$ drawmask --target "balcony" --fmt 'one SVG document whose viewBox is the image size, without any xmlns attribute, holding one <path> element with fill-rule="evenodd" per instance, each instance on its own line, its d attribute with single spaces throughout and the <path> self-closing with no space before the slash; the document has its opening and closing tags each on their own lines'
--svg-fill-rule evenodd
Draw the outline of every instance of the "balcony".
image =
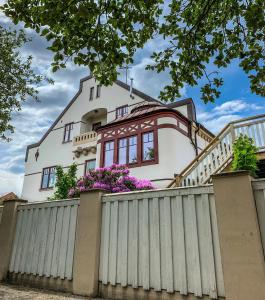
<svg viewBox="0 0 265 300">
<path fill-rule="evenodd" d="M 75 148 L 73 152 L 74 153 L 76 158 L 78 158 L 82 155 L 87 156 L 89 153 L 96 154 L 97 132 L 91 131 L 82 134 L 78 136 L 74 137 L 73 144 L 73 145 Z"/>
<path fill-rule="evenodd" d="M 97 140 L 97 133 L 94 131 L 89 131 L 91 132 L 87 132 L 75 137 L 74 136 L 73 146 L 76 146 L 89 143 L 94 142 Z"/>
</svg>

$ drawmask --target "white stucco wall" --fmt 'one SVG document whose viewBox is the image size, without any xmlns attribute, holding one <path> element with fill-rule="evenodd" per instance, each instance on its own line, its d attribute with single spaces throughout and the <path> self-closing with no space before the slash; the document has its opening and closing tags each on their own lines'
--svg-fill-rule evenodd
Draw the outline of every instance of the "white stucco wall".
<svg viewBox="0 0 265 300">
<path fill-rule="evenodd" d="M 167 179 L 173 179 L 174 174 L 177 174 L 181 172 L 195 156 L 195 152 L 189 138 L 178 131 L 174 129 L 170 128 L 162 128 L 158 130 L 158 146 L 159 164 L 152 165 L 135 168 L 131 168 L 131 175 L 138 177 L 136 178 L 155 180 L 154 185 L 158 188 L 165 187 L 169 184 L 171 180 L 164 180 Z"/>
<path fill-rule="evenodd" d="M 82 165 L 77 168 L 80 176 L 84 174 L 84 164 L 85 160 L 93 159 L 100 155 L 99 151 L 95 154 L 88 153 L 88 156 L 81 155 L 80 158 L 75 158 L 73 152 L 74 148 L 72 142 L 67 143 L 63 143 L 64 126 L 68 123 L 75 122 L 73 126 L 73 137 L 79 135 L 81 133 L 81 119 L 86 113 L 103 108 L 109 113 L 104 117 L 95 115 L 91 120 L 91 124 L 100 121 L 104 124 L 115 119 L 116 116 L 115 111 L 117 107 L 129 104 L 129 111 L 136 105 L 145 100 L 135 95 L 133 100 L 130 96 L 130 92 L 116 84 L 109 87 L 101 87 L 101 93 L 99 98 L 96 98 L 96 87 L 98 83 L 93 78 L 83 82 L 82 91 L 74 102 L 56 124 L 52 130 L 44 140 L 40 146 L 30 149 L 28 153 L 28 158 L 25 164 L 25 174 L 30 176 L 25 176 L 22 192 L 22 197 L 31 201 L 38 201 L 43 200 L 50 196 L 54 191 L 40 191 L 42 169 L 48 167 L 58 165 L 66 167 L 75 162 Z M 94 86 L 94 99 L 89 102 L 90 88 Z M 35 159 L 35 154 L 38 148 L 39 150 L 39 157 L 37 161 Z"/>
<path fill-rule="evenodd" d="M 204 139 L 201 137 L 197 135 L 197 144 L 199 149 L 199 153 L 210 143 L 208 142 Z"/>
<path fill-rule="evenodd" d="M 110 87 L 101 87 L 101 93 L 100 98 L 95 98 L 94 94 L 94 101 L 89 101 L 90 88 L 94 85 L 96 91 L 97 84 L 93 78 L 83 82 L 83 89 L 75 101 L 55 125 L 53 129 L 38 147 L 29 149 L 28 158 L 25 167 L 25 174 L 22 194 L 22 198 L 32 201 L 41 201 L 52 195 L 54 191 L 50 190 L 40 191 L 42 172 L 43 168 L 59 165 L 67 167 L 74 162 L 78 164 L 78 177 L 84 175 L 84 164 L 86 160 L 92 159 L 96 159 L 96 167 L 99 167 L 101 147 L 99 143 L 97 146 L 97 154 L 82 155 L 77 159 L 72 151 L 78 147 L 73 147 L 73 142 L 63 143 L 62 144 L 65 124 L 75 122 L 73 126 L 73 137 L 80 134 L 81 124 L 81 119 L 87 113 L 99 109 L 101 114 L 104 108 L 108 114 L 98 116 L 96 115 L 91 119 L 93 123 L 102 120 L 103 123 L 113 121 L 116 117 L 115 108 L 129 104 L 129 113 L 134 106 L 145 100 L 135 95 L 133 100 L 130 96 L 130 92 L 116 84 Z M 173 128 L 162 128 L 158 130 L 159 158 L 159 164 L 140 167 L 131 169 L 131 174 L 139 178 L 146 178 L 154 181 L 156 187 L 166 187 L 175 173 L 179 173 L 195 156 L 195 152 L 189 138 Z M 177 124 L 176 118 L 164 117 L 158 120 L 158 124 Z M 37 162 L 34 155 L 39 148 L 39 157 Z M 184 106 L 183 113 L 186 114 Z"/>
<path fill-rule="evenodd" d="M 186 117 L 188 117 L 187 105 L 182 105 L 184 106 L 180 106 L 173 109 L 177 111 L 178 111 Z"/>
</svg>

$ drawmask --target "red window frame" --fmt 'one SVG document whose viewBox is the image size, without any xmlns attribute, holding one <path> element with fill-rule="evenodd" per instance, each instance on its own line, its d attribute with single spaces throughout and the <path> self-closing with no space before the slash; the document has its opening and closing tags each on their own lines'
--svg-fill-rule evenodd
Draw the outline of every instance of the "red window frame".
<svg viewBox="0 0 265 300">
<path fill-rule="evenodd" d="M 116 119 L 124 116 L 128 114 L 128 105 L 124 105 L 124 106 L 117 107 L 116 110 Z"/>
<path fill-rule="evenodd" d="M 56 166 L 53 166 L 44 168 L 43 167 L 42 174 L 40 188 L 40 190 L 46 190 L 53 189 L 54 185 L 52 186 L 48 186 L 50 185 L 50 181 L 51 175 L 52 174 L 51 170 L 53 170 L 54 177 L 55 176 L 56 176 L 55 174 L 56 170 Z M 48 175 L 47 186 L 45 187 L 43 187 L 43 183 L 44 175 L 45 175 L 44 173 L 47 169 L 48 171 Z"/>
<path fill-rule="evenodd" d="M 116 148 L 117 150 L 116 141 L 114 140 L 108 140 L 110 141 L 106 141 L 104 144 L 103 151 L 103 158 L 104 156 L 103 162 L 103 166 L 105 166 L 106 158 L 106 144 L 109 143 L 113 142 L 113 149 L 110 150 L 113 150 L 113 162 L 111 163 L 115 163 L 116 159 L 115 160 L 116 156 L 116 151 L 117 153 Z M 108 151 L 110 151 L 109 149 Z"/>
<path fill-rule="evenodd" d="M 154 126 L 154 128 L 150 128 L 147 130 L 140 130 L 134 134 L 122 136 L 115 139 L 111 138 L 104 139 L 100 142 L 102 142 L 102 148 L 100 162 L 100 166 L 103 167 L 105 166 L 105 147 L 106 143 L 110 142 L 114 142 L 114 158 L 113 163 L 119 163 L 119 140 L 124 138 L 128 138 L 132 136 L 137 136 L 137 162 L 135 163 L 126 164 L 129 168 L 145 166 L 159 163 L 158 142 L 158 135 L 157 126 Z M 143 160 L 143 156 L 142 151 L 143 147 L 142 142 L 142 138 L 143 134 L 148 133 L 153 131 L 154 156 L 154 159 L 148 160 Z M 127 163 L 128 159 L 126 159 Z"/>
<path fill-rule="evenodd" d="M 73 128 L 73 124 L 75 123 L 72 122 L 70 123 L 65 124 L 64 129 L 63 143 L 67 143 L 72 141 L 71 136 Z"/>
<path fill-rule="evenodd" d="M 119 156 L 120 150 L 122 148 L 126 148 L 126 160 L 125 164 L 128 165 L 134 165 L 138 163 L 139 159 L 139 154 L 138 156 L 139 150 L 138 144 L 139 142 L 138 135 L 132 135 L 124 137 L 118 139 L 117 145 L 118 149 L 117 150 L 118 154 L 117 155 L 117 163 L 120 164 L 121 164 L 119 160 Z M 134 145 L 130 145 L 130 139 L 135 137 L 136 139 L 136 162 L 130 162 L 130 146 L 135 146 L 135 143 Z M 120 141 L 122 140 L 126 140 L 126 145 L 125 147 L 120 147 Z"/>
<path fill-rule="evenodd" d="M 96 164 L 96 159 L 89 159 L 91 160 L 87 160 L 85 161 L 84 174 L 85 176 L 87 173 L 87 163 L 93 161 L 95 161 Z"/>
<path fill-rule="evenodd" d="M 152 131 L 146 131 L 148 132 L 143 132 L 141 135 L 141 149 L 142 147 L 141 156 L 141 161 L 143 162 L 147 162 L 155 160 L 155 145 L 154 132 Z M 153 149 L 154 153 L 153 154 L 153 158 L 149 159 L 144 159 L 144 147 L 145 143 L 151 142 L 150 141 L 146 142 L 144 142 L 144 136 L 148 134 L 150 134 L 151 132 L 153 136 L 153 140 L 151 141 L 153 144 Z"/>
</svg>

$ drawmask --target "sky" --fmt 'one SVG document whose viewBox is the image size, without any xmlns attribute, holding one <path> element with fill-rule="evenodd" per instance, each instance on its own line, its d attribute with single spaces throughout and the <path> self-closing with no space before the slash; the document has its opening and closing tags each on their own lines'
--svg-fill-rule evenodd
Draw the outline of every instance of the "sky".
<svg viewBox="0 0 265 300">
<path fill-rule="evenodd" d="M 33 56 L 33 67 L 36 73 L 40 73 L 46 75 L 55 81 L 53 85 L 46 83 L 42 84 L 39 89 L 39 96 L 40 102 L 26 101 L 23 106 L 21 111 L 14 114 L 12 123 L 15 127 L 15 133 L 11 136 L 12 140 L 10 143 L 0 141 L 0 195 L 12 191 L 20 196 L 23 182 L 25 150 L 27 145 L 37 142 L 48 129 L 56 118 L 75 94 L 78 91 L 80 79 L 88 75 L 89 73 L 88 69 L 69 63 L 66 69 L 53 73 L 51 71 L 50 65 L 52 61 L 53 54 L 47 48 L 47 42 L 32 30 L 26 29 L 27 35 L 32 38 L 32 41 L 24 46 L 20 52 L 22 57 Z M 190 97 L 194 100 L 196 106 L 198 121 L 211 131 L 216 134 L 229 122 L 244 117 L 265 113 L 265 103 L 263 98 L 251 93 L 247 76 L 239 68 L 236 61 L 230 67 L 224 70 L 222 74 L 225 83 L 221 90 L 222 94 L 218 100 L 213 104 L 204 104 L 200 99 L 200 87 L 194 87 L 186 86 L 181 90 L 182 96 L 179 100 Z M 158 74 L 154 72 L 145 70 L 146 64 L 151 63 L 150 54 L 154 51 L 158 51 L 163 45 L 163 40 L 149 41 L 144 48 L 138 51 L 135 56 L 135 61 L 130 70 L 129 77 L 134 78 L 134 87 L 144 92 L 153 97 L 157 98 L 161 89 L 170 82 L 170 78 L 167 72 Z M 11 21 L 0 12 L 0 25 L 7 27 Z M 124 73 L 118 79 L 125 80 Z"/>
</svg>

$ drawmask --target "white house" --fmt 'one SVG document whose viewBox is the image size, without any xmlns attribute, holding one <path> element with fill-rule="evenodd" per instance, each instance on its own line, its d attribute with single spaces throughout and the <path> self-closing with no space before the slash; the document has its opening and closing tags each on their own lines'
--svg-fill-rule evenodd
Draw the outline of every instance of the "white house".
<svg viewBox="0 0 265 300">
<path fill-rule="evenodd" d="M 116 81 L 112 86 L 106 87 L 100 86 L 91 75 L 80 81 L 80 87 L 78 92 L 44 135 L 40 141 L 27 147 L 25 163 L 25 171 L 22 198 L 32 201 L 41 201 L 52 195 L 55 178 L 55 166 L 60 165 L 66 168 L 75 162 L 78 166 L 78 176 L 84 175 L 86 171 L 92 168 L 109 165 L 113 163 L 127 164 L 131 171 L 131 175 L 152 180 L 156 187 L 165 187 L 173 180 L 174 174 L 178 174 L 213 138 L 213 134 L 196 121 L 196 110 L 192 99 L 187 99 L 166 105 L 120 81 Z"/>
</svg>

